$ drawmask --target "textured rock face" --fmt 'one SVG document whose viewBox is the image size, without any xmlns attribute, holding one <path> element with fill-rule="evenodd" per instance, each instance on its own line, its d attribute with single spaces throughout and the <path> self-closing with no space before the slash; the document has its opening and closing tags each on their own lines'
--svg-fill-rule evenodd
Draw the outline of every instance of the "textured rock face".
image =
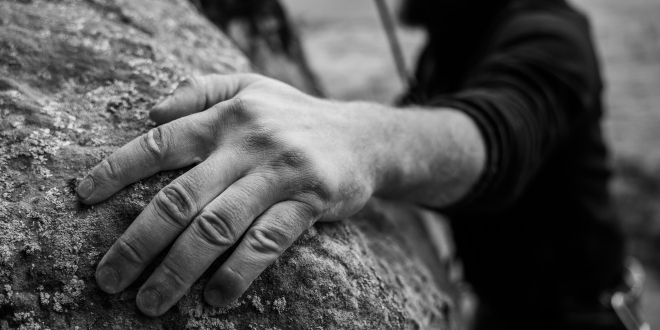
<svg viewBox="0 0 660 330">
<path fill-rule="evenodd" d="M 374 201 L 351 221 L 312 227 L 257 280 L 239 301 L 226 309 L 210 308 L 200 297 L 207 273 L 174 308 L 158 319 L 141 315 L 135 306 L 136 291 L 154 266 L 123 293 L 110 296 L 97 289 L 93 273 L 100 258 L 160 188 L 182 172 L 162 173 L 132 185 L 97 206 L 87 207 L 77 202 L 73 190 L 77 181 L 92 167 L 123 144 L 153 127 L 147 118 L 147 109 L 185 77 L 192 74 L 248 71 L 248 61 L 185 0 L 136 0 L 36 1 L 0 1 L 0 329 L 355 329 L 447 329 L 455 326 L 450 286 L 427 240 L 420 219 L 433 215 L 407 206 Z M 214 271 L 222 259 L 209 269 Z"/>
</svg>

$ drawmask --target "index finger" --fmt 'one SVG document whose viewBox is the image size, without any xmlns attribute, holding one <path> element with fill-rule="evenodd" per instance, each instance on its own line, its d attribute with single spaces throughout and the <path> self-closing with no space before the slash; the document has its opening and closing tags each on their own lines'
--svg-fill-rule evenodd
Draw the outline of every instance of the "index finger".
<svg viewBox="0 0 660 330">
<path fill-rule="evenodd" d="M 265 78 L 255 74 L 240 74 L 226 75 L 212 74 L 214 75 L 199 76 L 186 79 L 179 84 L 172 94 L 167 97 L 150 110 L 150 118 L 158 124 L 166 123 L 188 115 L 203 111 L 218 103 L 231 99 L 235 96 L 243 89 L 252 83 Z"/>
<path fill-rule="evenodd" d="M 214 130 L 211 115 L 207 113 L 202 113 L 155 128 L 126 144 L 93 168 L 90 172 L 79 184 L 76 190 L 80 201 L 85 204 L 94 204 L 106 199 L 127 185 L 165 170 L 177 169 L 200 162 L 206 157 L 210 144 L 208 140 L 212 139 Z"/>
</svg>

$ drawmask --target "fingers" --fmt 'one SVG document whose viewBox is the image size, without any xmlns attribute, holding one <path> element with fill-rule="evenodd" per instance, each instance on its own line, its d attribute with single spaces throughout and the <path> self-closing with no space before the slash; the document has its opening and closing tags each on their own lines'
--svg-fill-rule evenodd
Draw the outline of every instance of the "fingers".
<svg viewBox="0 0 660 330">
<path fill-rule="evenodd" d="M 148 264 L 186 229 L 190 222 L 204 206 L 210 202 L 241 175 L 241 170 L 245 165 L 238 162 L 233 158 L 215 156 L 202 163 L 175 180 L 159 192 L 131 225 L 109 250 L 98 265 L 96 273 L 96 279 L 102 290 L 108 293 L 116 293 L 121 291 L 134 281 Z"/>
<path fill-rule="evenodd" d="M 167 123 L 173 120 L 195 113 L 203 111 L 220 102 L 231 99 L 243 89 L 252 83 L 264 78 L 258 75 L 250 74 L 220 75 L 214 75 L 202 76 L 190 78 L 180 83 L 173 93 L 158 104 L 150 111 L 150 118 L 159 124 Z"/>
<path fill-rule="evenodd" d="M 211 114 L 203 113 L 158 127 L 135 139 L 122 147 L 96 166 L 90 172 L 77 187 L 77 194 L 83 204 L 94 204 L 106 199 L 127 185 L 165 170 L 177 169 L 200 162 L 206 155 L 209 142 L 213 137 L 214 128 L 210 122 Z"/>
<path fill-rule="evenodd" d="M 229 258 L 212 277 L 205 289 L 205 298 L 208 303 L 214 306 L 225 306 L 238 299 L 248 288 L 254 279 L 260 274 L 284 252 L 302 232 L 317 220 L 318 216 L 308 205 L 294 201 L 287 201 L 276 204 L 269 209 L 249 228 L 241 242 Z"/>
<path fill-rule="evenodd" d="M 140 310 L 147 315 L 154 316 L 163 314 L 183 296 L 189 288 L 215 260 L 238 240 L 256 217 L 277 201 L 279 193 L 267 177 L 250 175 L 233 184 L 219 196 L 204 208 L 177 240 L 164 260 L 140 289 L 137 298 L 137 304 Z"/>
<path fill-rule="evenodd" d="M 158 123 L 171 122 L 154 129 L 125 145 L 95 167 L 90 173 L 77 187 L 77 192 L 82 204 L 94 204 L 106 199 L 127 185 L 165 170 L 177 169 L 200 162 L 206 154 L 215 133 L 215 117 L 210 113 L 205 112 L 176 121 L 170 122 L 175 119 L 204 110 L 211 106 L 233 97 L 248 85 L 265 78 L 257 75 L 243 74 L 239 75 L 214 75 L 189 79 L 183 82 L 170 98 L 154 108 L 151 114 Z"/>
</svg>

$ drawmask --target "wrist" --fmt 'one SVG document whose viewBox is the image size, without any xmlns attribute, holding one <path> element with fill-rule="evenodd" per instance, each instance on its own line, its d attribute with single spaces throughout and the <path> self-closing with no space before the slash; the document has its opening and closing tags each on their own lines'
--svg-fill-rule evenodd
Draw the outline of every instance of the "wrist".
<svg viewBox="0 0 660 330">
<path fill-rule="evenodd" d="M 390 107 L 357 103 L 358 111 L 368 114 L 370 118 L 363 129 L 364 140 L 369 142 L 363 147 L 370 176 L 374 196 L 402 199 L 434 207 L 442 207 L 456 202 L 468 194 L 470 190 L 478 181 L 484 169 L 486 161 L 486 151 L 481 133 L 471 117 L 460 111 L 453 109 L 399 109 Z"/>
</svg>

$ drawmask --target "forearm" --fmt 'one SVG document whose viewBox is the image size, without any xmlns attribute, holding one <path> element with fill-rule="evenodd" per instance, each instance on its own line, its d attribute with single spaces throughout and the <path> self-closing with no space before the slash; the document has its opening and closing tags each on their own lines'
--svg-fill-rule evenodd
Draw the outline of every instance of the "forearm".
<svg viewBox="0 0 660 330">
<path fill-rule="evenodd" d="M 350 103 L 358 113 L 374 113 L 369 136 L 372 141 L 365 153 L 373 160 L 370 165 L 373 176 L 374 196 L 406 200 L 432 207 L 444 207 L 461 200 L 478 181 L 485 167 L 486 159 L 486 147 L 478 127 L 471 117 L 460 111 L 447 108 L 433 109 L 427 108 L 399 109 L 366 103 Z"/>
</svg>

